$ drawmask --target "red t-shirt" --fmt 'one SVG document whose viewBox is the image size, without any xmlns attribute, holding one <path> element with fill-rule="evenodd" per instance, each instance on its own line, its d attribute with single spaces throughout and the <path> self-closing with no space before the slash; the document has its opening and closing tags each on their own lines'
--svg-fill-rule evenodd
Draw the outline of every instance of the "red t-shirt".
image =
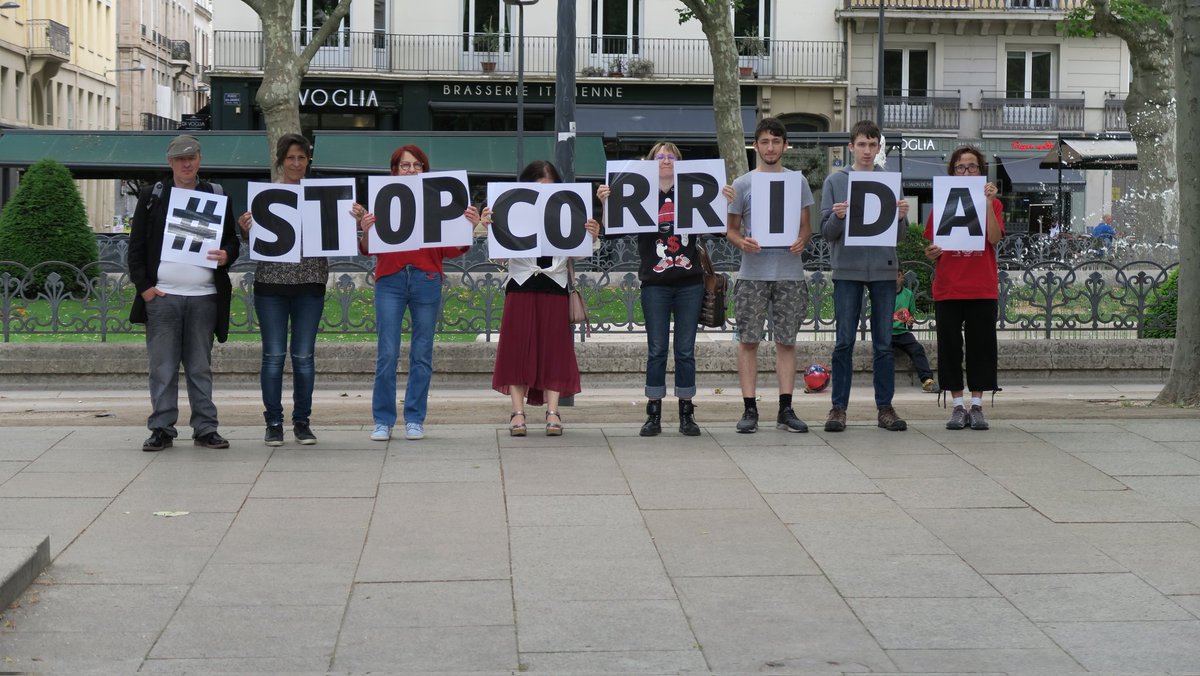
<svg viewBox="0 0 1200 676">
<path fill-rule="evenodd" d="M 401 252 L 391 252 L 376 254 L 376 261 L 375 278 L 379 279 L 402 270 L 406 265 L 411 265 L 423 271 L 433 273 L 443 273 L 443 259 L 461 256 L 470 249 L 465 247 L 433 247 Z"/>
<path fill-rule="evenodd" d="M 935 301 L 954 300 L 998 299 L 998 270 L 995 246 L 988 243 L 983 251 L 946 251 L 937 259 L 933 283 L 933 297 Z M 1002 216 L 1003 206 L 999 199 L 992 198 L 992 208 L 1000 225 L 1001 237 L 1005 233 Z M 933 213 L 931 212 L 925 228 L 924 238 L 930 242 L 933 238 Z"/>
</svg>

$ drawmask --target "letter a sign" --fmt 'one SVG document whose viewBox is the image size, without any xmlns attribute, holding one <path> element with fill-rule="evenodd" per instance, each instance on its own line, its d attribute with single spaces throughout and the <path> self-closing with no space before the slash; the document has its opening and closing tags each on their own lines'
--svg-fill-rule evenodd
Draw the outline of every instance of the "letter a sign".
<svg viewBox="0 0 1200 676">
<path fill-rule="evenodd" d="M 983 251 L 986 243 L 985 222 L 987 203 L 985 196 L 986 177 L 963 177 L 939 176 L 934 178 L 933 187 L 933 243 L 946 251 Z"/>
</svg>

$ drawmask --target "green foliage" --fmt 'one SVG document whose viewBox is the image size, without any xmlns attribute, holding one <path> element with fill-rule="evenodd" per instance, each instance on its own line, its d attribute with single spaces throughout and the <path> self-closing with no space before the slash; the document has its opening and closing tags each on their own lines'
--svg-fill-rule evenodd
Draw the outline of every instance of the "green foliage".
<svg viewBox="0 0 1200 676">
<path fill-rule="evenodd" d="M 68 264 L 37 267 L 26 289 L 28 293 L 35 294 L 41 289 L 51 272 L 58 272 L 68 291 L 80 290 L 85 284 L 75 269 L 83 270 L 98 261 L 98 251 L 94 234 L 90 228 L 83 201 L 69 171 L 57 161 L 47 158 L 32 165 L 25 173 L 16 192 L 0 214 L 0 259 L 14 261 L 30 268 L 47 261 L 56 261 Z M 4 271 L 16 274 L 16 268 L 12 268 Z M 86 272 L 94 274 L 94 266 Z"/>
<path fill-rule="evenodd" d="M 908 276 L 914 275 L 919 280 L 915 289 L 915 299 L 918 311 L 929 313 L 932 308 L 932 289 L 931 285 L 932 267 L 928 262 L 924 252 L 928 242 L 923 238 L 924 226 L 919 224 L 909 224 L 906 236 L 897 246 L 897 257 Z"/>
<path fill-rule="evenodd" d="M 1178 306 L 1178 282 L 1179 268 L 1175 268 L 1169 275 L 1167 279 L 1157 290 L 1158 303 L 1146 308 L 1143 333 L 1144 338 L 1176 338 L 1176 333 Z"/>
<path fill-rule="evenodd" d="M 1163 31 L 1169 30 L 1170 17 L 1158 8 L 1149 6 L 1141 0 L 1107 0 L 1108 10 L 1116 21 Z M 1095 12 L 1094 2 L 1084 3 L 1067 13 L 1063 21 L 1058 24 L 1059 29 L 1068 37 L 1096 37 L 1097 33 L 1094 26 Z"/>
</svg>

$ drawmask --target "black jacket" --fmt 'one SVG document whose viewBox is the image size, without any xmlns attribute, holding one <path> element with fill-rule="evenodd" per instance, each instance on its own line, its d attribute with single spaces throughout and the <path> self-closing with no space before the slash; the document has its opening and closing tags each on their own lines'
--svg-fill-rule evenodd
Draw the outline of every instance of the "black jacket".
<svg viewBox="0 0 1200 676">
<path fill-rule="evenodd" d="M 141 294 L 157 284 L 157 277 L 173 180 L 168 177 L 162 181 L 163 187 L 160 195 L 151 202 L 154 184 L 145 187 L 140 193 L 132 221 L 127 256 L 130 279 L 137 291 L 130 314 L 130 322 L 143 325 L 147 319 L 145 302 Z M 214 270 L 214 283 L 217 291 L 218 303 L 217 319 L 214 333 L 218 342 L 225 342 L 228 334 L 232 289 L 228 269 L 239 256 L 240 244 L 232 208 L 232 200 L 227 200 L 221 243 L 221 248 L 228 253 L 226 264 Z M 201 181 L 195 190 L 214 193 L 211 182 Z"/>
</svg>

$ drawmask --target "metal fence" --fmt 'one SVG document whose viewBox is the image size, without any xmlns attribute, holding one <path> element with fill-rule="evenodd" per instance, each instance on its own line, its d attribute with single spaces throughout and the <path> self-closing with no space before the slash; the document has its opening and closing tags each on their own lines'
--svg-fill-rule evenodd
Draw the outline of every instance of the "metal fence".
<svg viewBox="0 0 1200 676">
<path fill-rule="evenodd" d="M 517 74 L 517 36 L 472 34 L 428 35 L 343 31 L 334 35 L 316 52 L 309 66 L 309 73 L 330 71 L 397 73 L 412 75 Z M 712 80 L 711 49 L 706 39 L 586 35 L 576 38 L 576 61 L 582 75 L 589 77 L 622 77 Z M 845 81 L 845 43 L 838 41 L 769 40 L 762 41 L 761 54 L 740 57 L 741 65 L 751 66 L 759 78 L 779 80 Z M 263 35 L 261 31 L 214 31 L 215 69 L 225 71 L 257 71 L 263 68 Z M 526 76 L 554 77 L 557 67 L 557 37 L 528 35 L 524 39 Z M 293 32 L 294 46 L 302 48 L 309 38 L 302 30 Z"/>
<path fill-rule="evenodd" d="M 1149 331 L 1174 328 L 1156 325 L 1152 309 L 1175 296 L 1160 289 L 1179 259 L 1177 249 L 1166 245 L 1121 251 L 1115 244 L 1106 250 L 1090 238 L 1056 239 L 1011 235 L 1000 244 L 1000 333 L 1020 337 L 1143 337 Z M 140 334 L 144 329 L 127 321 L 134 290 L 124 265 L 128 242 L 124 236 L 100 237 L 101 262 L 82 270 L 52 261 L 31 268 L 0 261 L 0 329 L 5 343 L 24 336 L 86 334 L 102 341 L 119 334 Z M 637 245 L 632 238 L 604 240 L 593 256 L 575 267 L 578 284 L 588 301 L 593 334 L 645 333 L 640 316 Z M 490 341 L 497 337 L 502 313 L 505 275 L 502 265 L 487 259 L 482 239 L 462 258 L 447 260 L 438 334 L 470 336 Z M 328 334 L 372 334 L 375 330 L 373 307 L 373 257 L 332 258 L 321 332 Z M 801 329 L 801 339 L 831 339 L 834 326 L 828 244 L 816 237 L 803 256 L 808 270 L 808 312 Z M 231 334 L 255 334 L 258 330 L 253 304 L 253 262 L 244 257 L 233 266 L 234 282 Z M 932 264 L 922 259 L 902 262 L 921 309 L 914 330 L 920 337 L 932 335 L 934 327 L 928 283 Z M 716 270 L 736 274 L 741 255 L 722 238 L 708 243 Z M 859 331 L 866 337 L 868 312 L 865 303 Z M 731 333 L 737 328 L 732 324 L 708 331 Z"/>
</svg>

